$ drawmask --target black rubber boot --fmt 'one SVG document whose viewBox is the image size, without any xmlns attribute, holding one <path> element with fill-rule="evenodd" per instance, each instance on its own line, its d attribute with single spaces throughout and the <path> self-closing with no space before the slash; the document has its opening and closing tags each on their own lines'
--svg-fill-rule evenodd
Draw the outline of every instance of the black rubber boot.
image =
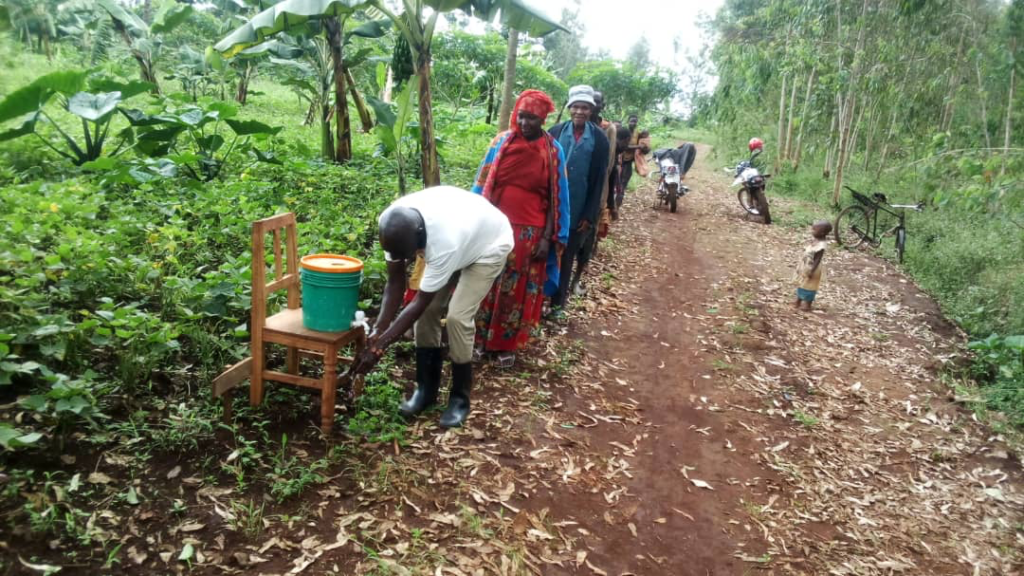
<svg viewBox="0 0 1024 576">
<path fill-rule="evenodd" d="M 440 426 L 444 428 L 458 427 L 462 426 L 466 419 L 470 410 L 470 393 L 472 385 L 472 363 L 458 364 L 452 363 L 452 385 L 449 395 L 449 400 L 447 408 L 443 413 L 440 420 Z"/>
<path fill-rule="evenodd" d="M 440 348 L 416 348 L 416 376 L 417 388 L 409 399 L 401 403 L 399 410 L 400 414 L 405 417 L 414 417 L 435 404 L 437 400 L 442 374 L 442 354 Z"/>
</svg>

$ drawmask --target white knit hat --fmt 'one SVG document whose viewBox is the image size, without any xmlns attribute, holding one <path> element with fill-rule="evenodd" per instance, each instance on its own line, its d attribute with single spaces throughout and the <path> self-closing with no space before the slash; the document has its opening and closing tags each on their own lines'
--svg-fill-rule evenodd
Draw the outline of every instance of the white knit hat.
<svg viewBox="0 0 1024 576">
<path fill-rule="evenodd" d="M 567 107 L 577 102 L 585 102 L 593 106 L 597 106 L 594 97 L 594 89 L 588 85 L 578 85 L 570 88 L 568 94 L 568 102 Z"/>
</svg>

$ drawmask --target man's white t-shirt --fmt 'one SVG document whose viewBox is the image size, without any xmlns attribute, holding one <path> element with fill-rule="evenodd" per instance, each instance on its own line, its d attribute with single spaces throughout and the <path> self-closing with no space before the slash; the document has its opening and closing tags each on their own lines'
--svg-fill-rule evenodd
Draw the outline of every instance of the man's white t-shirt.
<svg viewBox="0 0 1024 576">
<path fill-rule="evenodd" d="M 381 215 L 378 222 L 394 207 L 406 207 L 416 209 L 424 219 L 427 238 L 424 252 L 425 268 L 419 287 L 423 292 L 436 292 L 445 286 L 455 273 L 473 264 L 494 264 L 504 262 L 514 246 L 514 237 L 511 226 L 506 216 L 482 196 L 453 186 L 438 186 L 407 195 L 395 201 Z M 390 261 L 395 260 L 386 252 L 385 257 Z"/>
</svg>

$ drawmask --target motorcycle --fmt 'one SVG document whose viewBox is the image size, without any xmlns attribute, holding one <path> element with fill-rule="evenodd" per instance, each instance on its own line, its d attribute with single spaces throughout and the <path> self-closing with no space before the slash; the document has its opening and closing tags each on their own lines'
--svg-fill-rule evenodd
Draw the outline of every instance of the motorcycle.
<svg viewBox="0 0 1024 576">
<path fill-rule="evenodd" d="M 741 186 L 736 194 L 740 204 L 748 214 L 762 217 L 765 224 L 771 224 L 769 205 L 765 192 L 766 182 L 770 175 L 761 173 L 752 163 L 760 151 L 758 150 L 747 160 L 742 161 L 734 168 L 725 168 L 726 172 L 733 172 L 735 178 L 730 186 Z"/>
<path fill-rule="evenodd" d="M 660 149 L 655 151 L 653 156 L 657 163 L 660 176 L 657 192 L 655 208 L 667 205 L 672 213 L 677 212 L 678 199 L 688 193 L 690 189 L 681 183 L 682 178 L 685 173 L 692 165 L 695 158 L 696 150 L 692 144 L 687 143 L 675 149 Z"/>
</svg>

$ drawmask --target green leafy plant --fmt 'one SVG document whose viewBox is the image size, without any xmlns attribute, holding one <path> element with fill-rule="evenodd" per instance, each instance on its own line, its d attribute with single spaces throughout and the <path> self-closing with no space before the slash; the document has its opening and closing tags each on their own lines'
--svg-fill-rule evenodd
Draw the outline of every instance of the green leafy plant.
<svg viewBox="0 0 1024 576">
<path fill-rule="evenodd" d="M 1016 335 L 1004 337 L 994 334 L 984 339 L 970 342 L 968 346 L 976 354 L 972 369 L 973 375 L 988 384 L 981 389 L 992 407 L 1005 413 L 1011 423 L 1017 426 L 1024 426 L 1024 335 Z"/>
<path fill-rule="evenodd" d="M 281 163 L 272 152 L 258 149 L 254 141 L 267 142 L 282 130 L 257 121 L 237 119 L 238 110 L 235 105 L 224 102 L 214 102 L 201 106 L 190 104 L 178 105 L 171 99 L 167 99 L 161 112 L 157 114 L 149 114 L 137 109 L 122 110 L 123 114 L 138 131 L 135 149 L 149 157 L 165 157 L 182 169 L 185 174 L 197 181 L 208 182 L 218 177 L 236 153 L 243 155 L 251 154 L 255 162 Z"/>
<path fill-rule="evenodd" d="M 34 134 L 47 147 L 78 166 L 100 158 L 103 154 L 112 119 L 122 100 L 146 91 L 152 86 L 144 82 L 133 82 L 125 83 L 107 79 L 98 79 L 88 83 L 89 91 L 85 91 L 87 72 L 65 72 L 61 71 L 45 75 L 10 94 L 0 104 L 0 122 L 5 122 L 21 117 L 20 125 L 0 133 L 0 142 Z M 62 125 L 63 118 L 53 119 L 53 109 L 48 110 L 47 105 L 54 97 L 60 100 L 59 108 L 81 124 L 81 138 L 75 139 Z M 39 124 L 48 124 L 60 137 L 56 140 L 64 146 L 58 147 L 49 137 L 39 133 Z M 120 134 L 121 140 L 112 155 L 117 155 L 131 138 L 131 131 Z"/>
</svg>

